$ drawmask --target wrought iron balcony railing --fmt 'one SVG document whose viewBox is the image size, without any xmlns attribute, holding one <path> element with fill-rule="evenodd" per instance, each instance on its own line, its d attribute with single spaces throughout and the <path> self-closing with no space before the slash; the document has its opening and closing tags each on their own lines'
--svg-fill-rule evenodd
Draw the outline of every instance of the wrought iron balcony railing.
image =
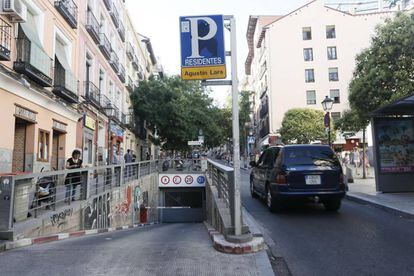
<svg viewBox="0 0 414 276">
<path fill-rule="evenodd" d="M 139 61 L 136 55 L 134 55 L 132 61 L 132 65 L 134 69 L 138 71 L 140 70 Z"/>
<path fill-rule="evenodd" d="M 58 10 L 58 11 L 71 27 L 75 29 L 77 28 L 78 16 L 78 8 L 74 1 L 72 0 L 55 0 L 54 4 L 56 9 Z"/>
<path fill-rule="evenodd" d="M 125 28 L 122 22 L 120 20 L 119 22 L 118 33 L 122 41 L 125 42 Z"/>
<path fill-rule="evenodd" d="M 132 93 L 133 92 L 135 87 L 134 86 L 133 80 L 132 80 L 130 76 L 128 76 L 126 83 L 126 87 L 128 91 Z"/>
<path fill-rule="evenodd" d="M 104 3 L 106 8 L 107 8 L 108 11 L 110 11 L 112 6 L 112 0 L 103 0 Z"/>
<path fill-rule="evenodd" d="M 70 71 L 66 69 L 61 65 L 57 59 L 55 61 L 54 79 L 54 83 L 53 87 L 52 92 L 66 101 L 70 103 L 79 103 L 79 97 L 77 92 L 78 90 L 78 82 L 76 77 Z"/>
<path fill-rule="evenodd" d="M 132 61 L 133 61 L 135 54 L 134 48 L 133 47 L 131 43 L 129 41 L 126 45 L 126 54 L 128 58 Z"/>
<path fill-rule="evenodd" d="M 111 55 L 112 49 L 111 43 L 107 37 L 104 33 L 100 33 L 99 36 L 100 36 L 100 40 L 99 47 L 104 56 L 109 60 L 111 59 Z"/>
<path fill-rule="evenodd" d="M 85 27 L 92 38 L 95 42 L 95 43 L 99 44 L 100 42 L 100 25 L 94 14 L 93 14 L 91 10 L 88 10 L 87 13 L 87 22 Z"/>
<path fill-rule="evenodd" d="M 51 87 L 53 82 L 52 77 L 52 60 L 42 48 L 36 43 L 32 42 L 25 36 L 21 30 L 19 30 L 19 36 L 16 41 L 17 57 L 13 67 L 16 72 L 26 75 L 27 77 L 43 87 Z"/>
<path fill-rule="evenodd" d="M 102 94 L 100 96 L 100 104 L 101 108 L 105 109 L 110 108 L 112 108 L 111 102 L 109 98 L 106 96 Z"/>
<path fill-rule="evenodd" d="M 11 51 L 11 45 L 12 31 L 12 27 L 7 22 L 0 18 L 0 61 L 10 61 L 11 59 L 11 55 L 10 57 Z"/>
<path fill-rule="evenodd" d="M 120 62 L 119 67 L 118 78 L 120 79 L 122 83 L 125 83 L 126 73 L 125 68 Z"/>
<path fill-rule="evenodd" d="M 119 13 L 114 3 L 112 3 L 112 8 L 111 6 L 110 14 L 115 26 L 118 28 L 119 26 Z"/>
<path fill-rule="evenodd" d="M 119 59 L 116 53 L 114 52 L 112 52 L 111 55 L 110 64 L 114 71 L 118 74 L 119 70 Z"/>
<path fill-rule="evenodd" d="M 85 81 L 84 84 L 85 93 L 85 97 L 86 101 L 98 109 L 101 108 L 100 93 L 100 91 L 98 87 L 90 81 Z"/>
</svg>

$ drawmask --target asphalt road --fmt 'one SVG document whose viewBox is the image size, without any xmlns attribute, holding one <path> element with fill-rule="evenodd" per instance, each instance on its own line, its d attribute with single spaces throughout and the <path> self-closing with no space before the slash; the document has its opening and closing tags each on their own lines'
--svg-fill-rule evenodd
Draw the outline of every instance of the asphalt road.
<svg viewBox="0 0 414 276">
<path fill-rule="evenodd" d="M 261 201 L 250 197 L 248 172 L 242 170 L 242 201 L 245 207 L 264 230 L 266 242 L 270 245 L 275 256 L 284 259 L 292 275 L 386 275 L 414 275 L 414 220 L 400 217 L 371 206 L 359 204 L 345 199 L 341 209 L 337 214 L 326 212 L 322 205 L 312 204 L 291 208 L 280 214 L 270 213 Z"/>
</svg>

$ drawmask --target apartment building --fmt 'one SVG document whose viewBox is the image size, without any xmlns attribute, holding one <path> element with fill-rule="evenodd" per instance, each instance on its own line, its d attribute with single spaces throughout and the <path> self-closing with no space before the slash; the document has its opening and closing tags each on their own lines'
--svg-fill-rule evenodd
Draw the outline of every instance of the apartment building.
<svg viewBox="0 0 414 276">
<path fill-rule="evenodd" d="M 15 173 L 64 168 L 65 161 L 76 148 L 81 150 L 84 163 L 89 166 L 121 162 L 126 148 L 133 148 L 137 141 L 135 137 L 136 129 L 128 120 L 130 111 L 129 93 L 131 89 L 126 70 L 127 58 L 127 36 L 124 24 L 129 18 L 123 0 L 90 0 L 86 1 L 74 0 L 0 0 L 0 98 L 0 111 L 2 118 L 2 134 L 0 138 L 0 173 Z M 132 44 L 135 48 L 146 47 L 146 43 L 135 39 Z M 135 86 L 148 75 L 141 78 L 134 78 Z M 146 54 L 144 63 L 151 60 L 150 55 Z M 137 75 L 136 71 L 130 71 L 128 76 Z M 132 27 L 129 33 L 137 33 Z M 153 74 L 153 67 L 147 75 Z"/>
<path fill-rule="evenodd" d="M 337 10 L 325 5 L 323 0 L 315 0 L 286 15 L 280 16 L 250 16 L 247 33 L 247 40 L 249 47 L 249 52 L 245 65 L 245 71 L 252 89 L 255 93 L 255 122 L 258 147 L 266 145 L 269 135 L 278 133 L 285 113 L 292 108 L 310 108 L 322 110 L 321 102 L 327 96 L 331 97 L 335 103 L 331 114 L 334 121 L 341 117 L 341 113 L 349 108 L 348 97 L 348 88 L 355 65 L 355 57 L 364 49 L 369 47 L 371 38 L 375 32 L 375 27 L 394 14 L 393 12 L 384 12 L 353 14 Z"/>
</svg>

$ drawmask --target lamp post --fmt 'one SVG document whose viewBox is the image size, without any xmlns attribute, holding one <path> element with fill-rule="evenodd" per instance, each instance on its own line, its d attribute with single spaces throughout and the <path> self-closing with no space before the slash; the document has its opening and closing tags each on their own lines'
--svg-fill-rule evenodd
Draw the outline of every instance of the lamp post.
<svg viewBox="0 0 414 276">
<path fill-rule="evenodd" d="M 330 110 L 332 109 L 334 102 L 335 101 L 327 96 L 325 98 L 321 103 L 324 110 L 326 112 L 324 120 L 325 126 L 326 127 L 328 128 L 328 140 L 329 146 L 332 146 L 331 141 L 331 125 L 330 114 Z"/>
</svg>

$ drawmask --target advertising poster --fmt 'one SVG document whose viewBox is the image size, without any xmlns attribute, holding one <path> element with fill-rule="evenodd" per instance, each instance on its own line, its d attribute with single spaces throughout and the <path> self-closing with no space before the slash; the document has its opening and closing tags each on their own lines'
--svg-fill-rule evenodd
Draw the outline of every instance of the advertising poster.
<svg viewBox="0 0 414 276">
<path fill-rule="evenodd" d="M 377 125 L 377 139 L 379 146 L 378 150 L 379 152 L 379 160 L 381 173 L 391 173 L 414 172 L 414 129 L 412 119 L 402 119 L 400 120 L 381 121 Z"/>
</svg>

